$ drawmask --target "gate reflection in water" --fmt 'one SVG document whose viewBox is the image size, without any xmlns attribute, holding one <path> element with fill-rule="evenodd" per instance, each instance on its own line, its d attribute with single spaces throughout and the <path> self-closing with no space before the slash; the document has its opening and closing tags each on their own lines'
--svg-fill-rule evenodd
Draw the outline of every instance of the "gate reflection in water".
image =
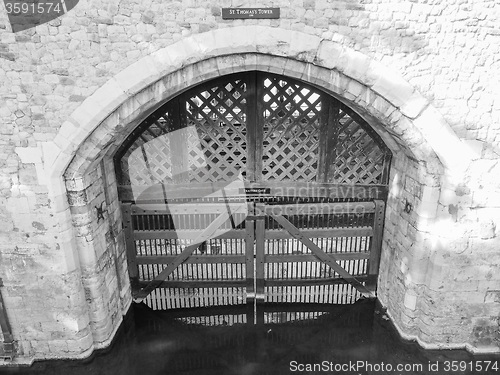
<svg viewBox="0 0 500 375">
<path fill-rule="evenodd" d="M 420 349 L 415 343 L 402 342 L 374 300 L 362 300 L 350 305 L 294 304 L 264 304 L 248 310 L 244 305 L 231 307 L 225 306 L 164 311 L 154 311 L 144 304 L 134 304 L 111 349 L 95 354 L 92 358 L 81 361 L 56 361 L 38 362 L 30 368 L 20 369 L 1 369 L 0 373 L 17 374 L 86 375 L 90 374 L 109 375 L 172 375 L 183 374 L 252 375 L 306 373 L 298 371 L 292 372 L 290 363 L 305 364 L 329 363 L 344 364 L 360 361 L 372 364 L 421 364 L 423 369 L 401 372 L 405 375 L 417 375 L 437 374 L 428 370 L 428 363 L 439 361 L 442 370 L 445 361 L 456 360 L 474 361 L 479 360 L 500 361 L 500 357 L 474 357 L 464 351 L 427 351 Z M 341 373 L 362 375 L 375 373 L 361 369 L 355 372 L 322 371 L 326 374 L 337 374 Z M 465 370 L 461 375 L 473 374 Z"/>
</svg>

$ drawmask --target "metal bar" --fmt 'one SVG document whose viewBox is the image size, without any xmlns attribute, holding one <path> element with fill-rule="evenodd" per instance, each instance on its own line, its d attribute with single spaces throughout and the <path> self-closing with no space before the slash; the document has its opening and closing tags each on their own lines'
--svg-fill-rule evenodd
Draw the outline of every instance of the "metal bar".
<svg viewBox="0 0 500 375">
<path fill-rule="evenodd" d="M 169 264 L 161 273 L 144 288 L 137 292 L 133 299 L 137 302 L 142 301 L 149 293 L 160 285 L 172 272 L 175 269 L 187 259 L 199 246 L 201 244 L 211 237 L 215 230 L 221 226 L 228 219 L 230 214 L 226 211 L 217 217 L 209 226 L 204 229 L 193 243 L 186 247 L 173 263 Z"/>
<path fill-rule="evenodd" d="M 303 236 L 300 231 L 292 223 L 282 216 L 276 215 L 271 215 L 274 219 L 298 240 L 310 249 L 318 258 L 324 262 L 339 274 L 343 278 L 361 292 L 365 296 L 371 298 L 375 297 L 373 293 L 369 290 L 358 280 L 337 263 L 336 254 L 332 254 L 328 255 L 309 239 Z"/>
</svg>

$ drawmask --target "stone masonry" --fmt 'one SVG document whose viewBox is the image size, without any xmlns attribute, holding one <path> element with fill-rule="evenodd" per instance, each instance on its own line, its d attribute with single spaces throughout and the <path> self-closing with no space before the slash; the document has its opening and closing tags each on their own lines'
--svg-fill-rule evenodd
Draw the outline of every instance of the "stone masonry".
<svg viewBox="0 0 500 375">
<path fill-rule="evenodd" d="M 156 107 L 189 86 L 231 72 L 260 69 L 290 76 L 318 85 L 350 105 L 370 122 L 394 153 L 387 208 L 378 295 L 401 334 L 429 348 L 465 348 L 474 352 L 500 352 L 500 83 L 500 8 L 497 1 L 480 0 L 414 1 L 362 0 L 222 1 L 218 3 L 204 1 L 112 0 L 108 2 L 83 0 L 71 11 L 55 21 L 12 34 L 5 9 L 0 4 L 0 277 L 5 285 L 0 288 L 13 332 L 18 363 L 47 358 L 80 358 L 109 345 L 131 303 L 125 248 L 112 154 L 131 130 Z M 281 7 L 280 20 L 222 20 L 220 7 L 260 7 Z M 103 209 L 101 218 L 96 207 Z"/>
</svg>

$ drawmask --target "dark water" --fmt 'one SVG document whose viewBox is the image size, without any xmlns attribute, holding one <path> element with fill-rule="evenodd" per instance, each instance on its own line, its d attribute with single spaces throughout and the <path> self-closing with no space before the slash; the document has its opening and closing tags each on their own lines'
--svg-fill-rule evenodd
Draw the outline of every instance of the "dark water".
<svg viewBox="0 0 500 375">
<path fill-rule="evenodd" d="M 500 374 L 500 356 L 475 356 L 460 350 L 430 351 L 422 350 L 416 344 L 400 340 L 384 314 L 373 301 L 364 300 L 352 305 L 266 305 L 255 310 L 251 307 L 216 308 L 157 313 L 141 304 L 135 306 L 127 317 L 116 340 L 110 349 L 96 353 L 89 359 L 82 361 L 55 361 L 37 362 L 31 368 L 1 369 L 1 374 L 110 375 L 211 374 L 215 375 L 286 374 L 412 374 Z"/>
</svg>

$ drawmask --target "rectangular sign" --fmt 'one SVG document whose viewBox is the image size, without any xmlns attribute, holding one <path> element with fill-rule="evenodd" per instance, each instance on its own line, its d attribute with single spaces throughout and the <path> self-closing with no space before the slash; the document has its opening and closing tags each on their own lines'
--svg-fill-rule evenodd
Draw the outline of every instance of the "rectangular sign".
<svg viewBox="0 0 500 375">
<path fill-rule="evenodd" d="M 269 194 L 271 193 L 271 189 L 269 188 L 243 188 L 245 189 L 240 189 L 240 194 L 256 195 L 257 194 Z"/>
<path fill-rule="evenodd" d="M 222 8 L 222 19 L 247 19 L 251 18 L 260 19 L 276 19 L 280 18 L 280 8 Z"/>
</svg>

